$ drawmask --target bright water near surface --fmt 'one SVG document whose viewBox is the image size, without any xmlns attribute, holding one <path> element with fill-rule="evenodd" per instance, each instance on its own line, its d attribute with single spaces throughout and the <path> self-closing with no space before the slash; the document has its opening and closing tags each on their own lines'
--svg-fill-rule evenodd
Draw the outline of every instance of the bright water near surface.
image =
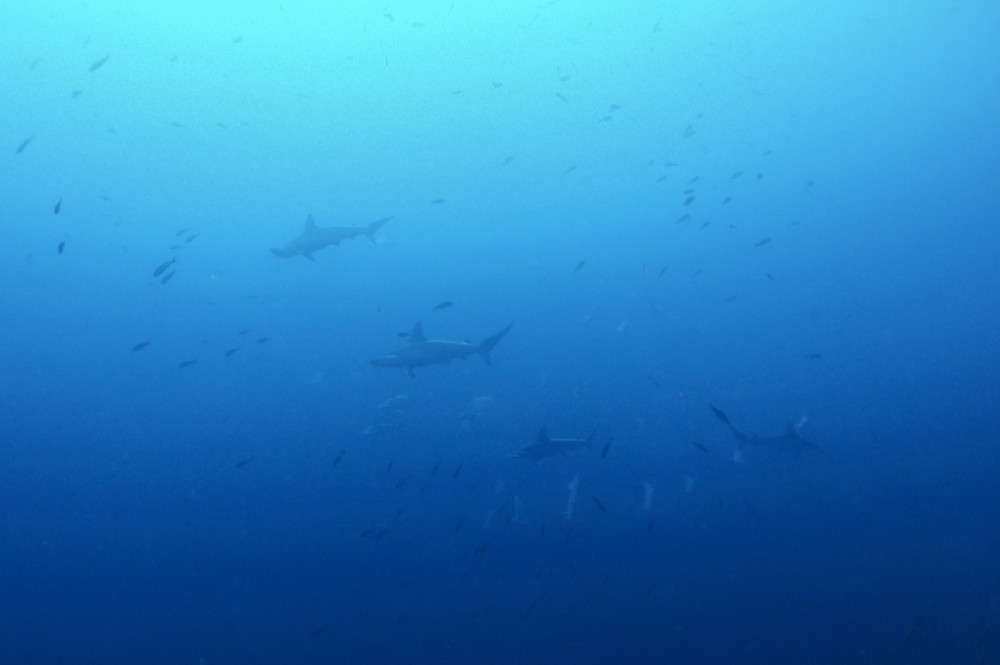
<svg viewBox="0 0 1000 665">
<path fill-rule="evenodd" d="M 1000 169 L 1000 12 L 994 2 L 727 1 L 139 2 L 4 1 L 0 39 L 0 662 L 11 665 L 504 663 L 979 664 L 1000 662 Z"/>
</svg>

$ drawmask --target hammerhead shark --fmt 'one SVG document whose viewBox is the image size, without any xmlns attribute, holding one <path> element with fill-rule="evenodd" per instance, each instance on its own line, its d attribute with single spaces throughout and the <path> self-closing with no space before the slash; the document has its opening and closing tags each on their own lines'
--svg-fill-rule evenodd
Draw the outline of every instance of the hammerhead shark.
<svg viewBox="0 0 1000 665">
<path fill-rule="evenodd" d="M 780 453 L 789 453 L 796 461 L 804 452 L 819 449 L 817 445 L 801 437 L 794 425 L 788 424 L 784 433 L 776 436 L 750 436 L 736 429 L 731 423 L 727 415 L 712 405 L 709 405 L 716 417 L 724 423 L 736 438 L 740 447 L 747 446 L 761 446 Z"/>
<path fill-rule="evenodd" d="M 575 438 L 553 438 L 548 435 L 546 427 L 542 426 L 539 431 L 535 442 L 516 451 L 512 456 L 516 458 L 527 459 L 537 462 L 546 457 L 569 454 L 585 448 L 591 450 L 594 432 L 587 439 Z"/>
<path fill-rule="evenodd" d="M 293 256 L 300 255 L 314 262 L 313 253 L 330 245 L 337 246 L 342 240 L 351 239 L 363 234 L 373 242 L 375 233 L 384 225 L 393 218 L 392 216 L 380 219 L 363 227 L 349 226 L 318 227 L 310 214 L 306 220 L 304 228 L 300 235 L 283 247 L 270 249 L 273 255 L 283 258 L 289 258 Z"/>
<path fill-rule="evenodd" d="M 457 359 L 463 359 L 475 353 L 480 355 L 490 365 L 490 352 L 509 331 L 513 325 L 513 322 L 497 333 L 476 344 L 465 342 L 426 339 L 422 328 L 422 324 L 419 320 L 413 328 L 406 345 L 394 352 L 370 361 L 372 365 L 383 367 L 394 367 L 405 368 L 408 374 L 413 378 L 415 367 L 444 363 Z"/>
</svg>

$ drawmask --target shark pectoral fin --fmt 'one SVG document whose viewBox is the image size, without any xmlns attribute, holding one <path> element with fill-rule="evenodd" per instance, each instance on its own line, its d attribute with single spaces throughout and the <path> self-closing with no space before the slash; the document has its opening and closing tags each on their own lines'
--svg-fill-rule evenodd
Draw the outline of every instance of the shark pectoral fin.
<svg viewBox="0 0 1000 665">
<path fill-rule="evenodd" d="M 422 327 L 422 322 L 418 320 L 414 326 L 410 334 L 409 339 L 411 343 L 418 343 L 426 341 L 425 335 L 424 335 Z"/>
<path fill-rule="evenodd" d="M 314 230 L 317 226 L 311 214 L 309 214 L 306 219 L 304 227 L 306 231 Z"/>
<path fill-rule="evenodd" d="M 372 243 L 375 243 L 375 234 L 381 227 L 393 218 L 393 216 L 383 218 L 371 223 L 365 227 L 364 232 L 365 234 Z"/>
<path fill-rule="evenodd" d="M 282 258 L 288 258 L 287 252 L 278 248 L 272 248 L 271 253 L 276 256 Z"/>
<path fill-rule="evenodd" d="M 550 439 L 547 433 L 547 428 L 543 425 L 539 430 L 537 437 L 537 443 L 548 443 Z"/>
<path fill-rule="evenodd" d="M 302 252 L 303 256 L 310 261 L 315 262 L 315 258 L 313 256 L 311 252 Z"/>
</svg>

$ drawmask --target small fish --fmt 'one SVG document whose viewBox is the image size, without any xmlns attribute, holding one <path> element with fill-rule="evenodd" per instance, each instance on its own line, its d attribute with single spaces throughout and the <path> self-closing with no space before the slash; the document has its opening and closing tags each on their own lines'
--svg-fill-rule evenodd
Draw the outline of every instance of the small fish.
<svg viewBox="0 0 1000 665">
<path fill-rule="evenodd" d="M 737 178 L 738 178 L 744 174 L 744 171 L 740 170 L 741 171 L 736 171 L 731 177 L 730 179 L 733 180 Z"/>
<path fill-rule="evenodd" d="M 694 202 L 695 198 L 694 196 L 688 196 L 685 200 L 683 204 L 685 206 L 687 206 Z"/>
<path fill-rule="evenodd" d="M 564 176 L 569 174 L 577 169 L 577 165 L 571 165 L 564 171 L 562 175 Z"/>
<path fill-rule="evenodd" d="M 320 636 L 324 633 L 330 628 L 331 624 L 324 624 L 312 630 L 309 634 L 309 638 L 316 638 Z"/>
<path fill-rule="evenodd" d="M 704 453 L 708 454 L 710 452 L 708 448 L 703 444 L 696 440 L 692 440 L 691 442 L 693 446 L 694 446 L 700 450 Z M 713 410 L 715 410 L 713 406 Z"/>
<path fill-rule="evenodd" d="M 665 267 L 661 268 L 659 272 L 658 271 L 657 279 L 662 278 L 662 277 L 665 273 L 667 270 L 667 266 L 663 266 Z"/>
<path fill-rule="evenodd" d="M 620 105 L 616 103 L 613 103 L 609 105 L 609 111 L 617 111 L 621 109 L 621 105 Z"/>
<path fill-rule="evenodd" d="M 62 199 L 60 198 L 56 203 L 54 207 L 53 212 L 54 215 L 58 215 L 60 213 L 62 204 Z"/>
<path fill-rule="evenodd" d="M 404 338 L 409 337 L 410 333 L 405 331 L 402 331 L 397 333 L 397 337 Z"/>
<path fill-rule="evenodd" d="M 433 205 L 438 205 L 442 204 L 446 202 L 446 199 L 442 198 L 437 198 L 429 202 Z"/>
<path fill-rule="evenodd" d="M 598 122 L 606 122 L 611 121 L 614 119 L 612 115 L 605 115 L 598 119 Z"/>
<path fill-rule="evenodd" d="M 177 367 L 180 369 L 188 368 L 198 363 L 196 359 L 191 360 L 186 360 L 178 363 Z"/>
<path fill-rule="evenodd" d="M 806 355 L 805 358 L 810 360 L 814 360 L 821 359 L 822 355 L 821 354 L 817 352 L 813 352 Z"/>
<path fill-rule="evenodd" d="M 185 239 L 185 243 L 190 243 L 199 237 L 201 235 L 198 233 L 194 234 L 193 234 Z"/>
<path fill-rule="evenodd" d="M 36 135 L 32 135 L 21 142 L 15 150 L 15 154 L 19 154 L 23 152 L 34 139 Z"/>
<path fill-rule="evenodd" d="M 135 344 L 131 349 L 132 352 L 136 352 L 140 351 L 144 349 L 150 345 L 150 341 L 144 341 Z"/>
<path fill-rule="evenodd" d="M 273 341 L 273 338 L 269 337 L 261 337 L 256 339 L 256 343 L 258 344 L 262 344 L 267 343 Z"/>
<path fill-rule="evenodd" d="M 160 280 L 161 285 L 169 282 L 176 273 L 176 271 L 170 271 L 163 276 Z"/>
<path fill-rule="evenodd" d="M 606 505 L 595 496 L 591 496 L 592 501 L 594 502 L 598 509 L 602 512 L 607 512 Z"/>
<path fill-rule="evenodd" d="M 235 468 L 239 469 L 244 468 L 254 461 L 255 457 L 251 456 L 240 460 L 235 464 Z"/>
<path fill-rule="evenodd" d="M 611 445 L 613 441 L 613 437 L 609 439 L 603 447 L 600 454 L 600 458 L 603 459 L 608 455 Z"/>
<path fill-rule="evenodd" d="M 332 466 L 335 467 L 339 465 L 343 458 L 347 450 L 341 450 L 332 462 Z"/>
<path fill-rule="evenodd" d="M 567 74 L 559 77 L 558 80 L 561 82 L 566 82 L 570 80 L 571 76 Z"/>
<path fill-rule="evenodd" d="M 89 70 L 91 73 L 99 69 L 105 64 L 109 57 L 109 55 L 104 56 L 104 57 L 97 60 L 90 65 Z"/>
<path fill-rule="evenodd" d="M 586 264 L 586 259 L 582 259 L 576 264 L 574 269 L 573 272 L 576 273 L 580 271 Z"/>
<path fill-rule="evenodd" d="M 766 245 L 771 242 L 771 238 L 770 237 L 766 237 L 754 244 L 754 247 L 761 247 Z"/>
<path fill-rule="evenodd" d="M 440 310 L 449 308 L 453 306 L 453 301 L 443 301 L 434 307 L 433 310 Z"/>
<path fill-rule="evenodd" d="M 564 103 L 568 104 L 568 99 L 562 94 L 556 91 L 555 96 L 559 99 Z"/>
<path fill-rule="evenodd" d="M 59 254 L 63 253 L 65 246 L 65 241 L 58 243 L 57 250 Z"/>
<path fill-rule="evenodd" d="M 769 271 L 766 275 L 767 279 L 771 281 L 775 281 L 775 279 L 771 273 Z"/>
<path fill-rule="evenodd" d="M 153 277 L 158 277 L 168 270 L 175 262 L 176 264 L 176 258 L 174 257 L 169 261 L 163 263 L 156 267 L 152 274 Z"/>
<path fill-rule="evenodd" d="M 730 203 L 732 199 L 732 198 L 728 196 L 724 198 L 722 202 L 722 205 L 726 205 Z"/>
<path fill-rule="evenodd" d="M 514 157 L 513 155 L 508 155 L 503 161 L 502 166 L 506 166 L 513 162 L 515 158 Z"/>
<path fill-rule="evenodd" d="M 251 332 L 252 332 L 252 328 L 245 328 L 241 330 L 237 333 L 241 336 L 244 336 Z"/>
<path fill-rule="evenodd" d="M 690 221 L 693 217 L 689 214 L 684 214 L 677 220 L 676 224 L 681 224 Z"/>
<path fill-rule="evenodd" d="M 690 185 L 695 184 L 700 178 L 700 176 L 694 176 L 687 181 L 687 184 Z"/>
<path fill-rule="evenodd" d="M 179 237 L 183 235 L 189 231 L 191 229 L 188 227 L 184 227 L 176 232 L 174 236 Z"/>
<path fill-rule="evenodd" d="M 408 475 L 397 481 L 394 485 L 394 489 L 398 490 L 403 488 L 409 483 L 413 476 Z"/>
<path fill-rule="evenodd" d="M 710 408 L 714 415 L 725 424 L 729 425 L 730 423 L 728 416 L 722 411 L 710 404 Z"/>
<path fill-rule="evenodd" d="M 491 83 L 494 89 L 498 89 L 504 86 L 503 82 L 492 80 Z"/>
<path fill-rule="evenodd" d="M 734 302 L 737 298 L 739 296 L 733 295 L 726 298 L 724 302 L 728 304 Z"/>
<path fill-rule="evenodd" d="M 229 348 L 225 353 L 225 357 L 230 357 L 237 353 L 240 349 L 240 347 Z"/>
</svg>

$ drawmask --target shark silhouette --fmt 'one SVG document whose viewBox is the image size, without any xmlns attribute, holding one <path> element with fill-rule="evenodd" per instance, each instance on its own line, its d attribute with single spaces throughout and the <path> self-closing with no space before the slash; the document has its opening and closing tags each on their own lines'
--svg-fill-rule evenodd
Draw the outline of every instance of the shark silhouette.
<svg viewBox="0 0 1000 665">
<path fill-rule="evenodd" d="M 349 226 L 318 227 L 310 214 L 306 220 L 303 231 L 294 239 L 283 247 L 270 249 L 273 255 L 283 258 L 289 258 L 293 256 L 300 255 L 314 262 L 313 253 L 330 245 L 337 246 L 342 240 L 351 239 L 363 234 L 367 236 L 374 243 L 374 234 L 393 217 L 382 218 L 363 227 Z"/>
<path fill-rule="evenodd" d="M 543 426 L 539 431 L 535 442 L 512 453 L 514 458 L 527 459 L 537 462 L 547 457 L 567 455 L 583 449 L 591 450 L 594 437 L 594 431 L 586 439 L 578 438 L 553 438 L 548 435 L 547 428 Z"/>
<path fill-rule="evenodd" d="M 383 367 L 394 367 L 405 368 L 410 376 L 414 376 L 414 368 L 434 364 L 446 363 L 452 360 L 465 358 L 475 353 L 479 355 L 490 365 L 490 352 L 509 331 L 513 325 L 513 322 L 500 331 L 477 344 L 443 340 L 427 340 L 423 332 L 422 323 L 418 320 L 409 336 L 409 342 L 403 347 L 394 352 L 370 361 L 372 365 Z"/>
<path fill-rule="evenodd" d="M 790 454 L 794 459 L 798 459 L 804 452 L 820 449 L 816 444 L 801 437 L 794 425 L 788 424 L 784 433 L 774 436 L 753 436 L 745 434 L 734 427 L 725 413 L 713 405 L 709 405 L 711 410 L 719 420 L 723 422 L 736 438 L 740 447 L 747 446 L 761 446 L 777 452 Z"/>
</svg>

